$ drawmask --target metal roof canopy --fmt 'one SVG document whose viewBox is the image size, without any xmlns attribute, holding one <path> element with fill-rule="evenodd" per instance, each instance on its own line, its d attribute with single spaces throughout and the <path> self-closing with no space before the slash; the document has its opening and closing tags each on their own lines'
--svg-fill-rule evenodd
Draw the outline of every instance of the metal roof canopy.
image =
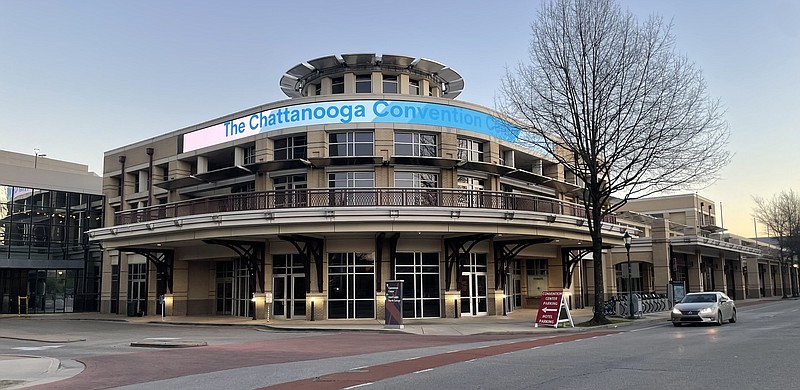
<svg viewBox="0 0 800 390">
<path fill-rule="evenodd" d="M 406 68 L 429 76 L 444 83 L 446 89 L 443 93 L 443 97 L 454 98 L 460 94 L 464 87 L 464 80 L 456 71 L 438 62 L 432 60 L 401 55 L 388 54 L 378 55 L 374 53 L 357 53 L 325 56 L 295 65 L 282 76 L 279 84 L 282 91 L 290 98 L 302 97 L 301 89 L 303 81 L 316 73 L 331 69 L 370 65 L 378 67 L 382 65 L 399 68 Z"/>
</svg>

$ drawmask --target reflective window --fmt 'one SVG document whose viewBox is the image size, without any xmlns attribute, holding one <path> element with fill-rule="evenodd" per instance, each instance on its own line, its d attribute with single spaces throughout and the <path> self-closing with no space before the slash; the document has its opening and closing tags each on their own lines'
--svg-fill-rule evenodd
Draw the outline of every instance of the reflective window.
<svg viewBox="0 0 800 390">
<path fill-rule="evenodd" d="M 414 132 L 395 132 L 394 139 L 395 145 L 395 155 L 400 156 L 410 156 L 433 157 L 438 157 L 437 136 L 433 134 L 429 134 Z"/>
<path fill-rule="evenodd" d="M 297 136 L 287 137 L 274 140 L 274 160 L 305 159 L 307 151 L 306 136 L 304 135 L 299 135 Z"/>
<path fill-rule="evenodd" d="M 369 131 L 359 131 L 357 132 L 329 133 L 329 157 L 358 156 L 374 156 L 373 143 L 373 133 Z"/>
<path fill-rule="evenodd" d="M 462 160 L 469 161 L 483 161 L 484 153 L 484 147 L 483 142 L 478 141 L 469 139 L 458 139 L 458 158 Z"/>
<path fill-rule="evenodd" d="M 417 172 L 395 172 L 395 187 L 412 188 L 438 188 L 438 174 Z"/>
<path fill-rule="evenodd" d="M 371 81 L 372 76 L 369 74 L 365 75 L 356 75 L 356 84 L 355 93 L 372 93 L 372 79 Z"/>
<path fill-rule="evenodd" d="M 374 172 L 336 172 L 329 174 L 329 188 L 374 188 Z"/>
<path fill-rule="evenodd" d="M 333 78 L 332 81 L 332 89 L 331 93 L 334 94 L 343 94 L 344 92 L 344 79 L 343 77 L 339 77 L 337 78 Z"/>
<path fill-rule="evenodd" d="M 439 253 L 410 252 L 406 253 L 398 252 L 396 256 L 395 274 L 397 280 L 403 280 L 403 318 L 423 318 L 440 317 L 440 280 Z"/>
<path fill-rule="evenodd" d="M 328 260 L 328 318 L 332 319 L 375 318 L 375 282 L 374 259 L 372 253 L 330 253 Z"/>
<path fill-rule="evenodd" d="M 383 93 L 394 93 L 394 94 L 398 93 L 398 80 L 397 76 L 383 75 Z"/>
<path fill-rule="evenodd" d="M 86 230 L 101 227 L 103 222 L 103 196 L 0 185 L 0 261 L 6 266 L 0 270 L 0 291 L 9 296 L 30 296 L 27 307 L 30 312 L 63 312 L 95 310 L 99 307 L 99 298 L 101 250 L 97 244 L 90 243 Z M 17 313 L 19 308 L 15 299 L 13 303 L 0 301 L 0 313 Z M 58 266 L 48 267 L 49 261 L 58 261 Z M 30 269 L 33 260 L 38 265 L 36 269 Z M 65 261 L 74 265 L 65 268 Z"/>
<path fill-rule="evenodd" d="M 409 94 L 412 95 L 418 95 L 420 94 L 420 90 L 419 81 L 417 80 L 409 80 Z"/>
</svg>

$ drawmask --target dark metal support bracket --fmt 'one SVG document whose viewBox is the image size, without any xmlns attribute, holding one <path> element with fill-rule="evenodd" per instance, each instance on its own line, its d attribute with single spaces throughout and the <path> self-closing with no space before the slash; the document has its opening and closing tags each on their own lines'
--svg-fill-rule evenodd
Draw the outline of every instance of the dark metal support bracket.
<svg viewBox="0 0 800 390">
<path fill-rule="evenodd" d="M 261 293 L 265 293 L 265 243 L 258 241 L 220 240 L 222 239 L 207 239 L 203 241 L 209 244 L 224 246 L 236 252 L 248 267 L 250 272 L 251 283 L 254 292 L 257 283 Z"/>
<path fill-rule="evenodd" d="M 158 249 L 138 248 L 124 247 L 116 249 L 122 252 L 129 252 L 141 255 L 143 256 L 156 267 L 157 279 L 157 295 L 159 295 L 173 292 L 174 257 L 174 250 L 170 249 Z"/>
<path fill-rule="evenodd" d="M 457 279 L 456 283 L 456 287 L 460 292 L 462 285 L 460 276 L 462 272 L 462 265 L 460 261 L 461 255 L 470 253 L 473 248 L 481 241 L 494 237 L 494 234 L 477 234 L 466 236 L 449 238 L 444 240 L 446 254 L 445 259 L 446 272 L 445 277 L 445 285 L 446 291 L 450 291 L 453 274 L 453 270 L 455 265 Z"/>
<path fill-rule="evenodd" d="M 523 250 L 529 246 L 551 242 L 554 239 L 548 238 L 539 238 L 535 239 L 528 239 L 508 241 L 498 241 L 494 242 L 495 270 L 495 289 L 505 289 L 506 285 L 506 279 L 510 272 L 510 268 L 516 256 Z"/>
<path fill-rule="evenodd" d="M 323 261 L 322 256 L 324 239 L 301 235 L 278 235 L 279 239 L 290 242 L 297 250 L 303 263 L 305 275 L 306 293 L 311 293 L 310 272 L 310 265 L 312 260 L 316 263 L 316 268 L 318 293 L 323 293 Z"/>
</svg>

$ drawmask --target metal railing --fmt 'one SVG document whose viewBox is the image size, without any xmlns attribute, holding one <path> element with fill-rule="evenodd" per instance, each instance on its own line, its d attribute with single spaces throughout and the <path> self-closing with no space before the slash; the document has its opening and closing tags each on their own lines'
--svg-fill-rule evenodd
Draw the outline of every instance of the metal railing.
<svg viewBox="0 0 800 390">
<path fill-rule="evenodd" d="M 269 210 L 280 209 L 337 207 L 436 207 L 486 209 L 510 211 L 528 211 L 585 218 L 585 211 L 582 205 L 562 201 L 550 198 L 515 193 L 452 189 L 384 188 L 348 189 L 304 189 L 241 193 L 202 198 L 124 211 L 115 213 L 115 225 L 143 222 L 193 215 L 237 211 Z M 612 215 L 605 217 L 604 222 L 615 223 L 617 219 Z"/>
</svg>

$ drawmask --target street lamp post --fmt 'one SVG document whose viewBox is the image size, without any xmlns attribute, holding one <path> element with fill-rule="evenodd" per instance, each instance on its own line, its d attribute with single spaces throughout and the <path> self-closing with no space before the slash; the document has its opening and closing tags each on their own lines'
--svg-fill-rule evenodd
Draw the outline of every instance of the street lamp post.
<svg viewBox="0 0 800 390">
<path fill-rule="evenodd" d="M 46 154 L 40 154 L 40 149 L 38 148 L 34 148 L 35 157 L 34 166 L 35 170 L 38 166 L 38 158 L 46 156 Z"/>
<path fill-rule="evenodd" d="M 634 311 L 632 296 L 631 273 L 630 248 L 632 239 L 629 233 L 626 231 L 623 237 L 624 244 L 626 249 L 627 259 L 627 279 L 628 299 L 628 303 L 629 311 L 628 319 L 634 319 L 633 309 Z"/>
</svg>

